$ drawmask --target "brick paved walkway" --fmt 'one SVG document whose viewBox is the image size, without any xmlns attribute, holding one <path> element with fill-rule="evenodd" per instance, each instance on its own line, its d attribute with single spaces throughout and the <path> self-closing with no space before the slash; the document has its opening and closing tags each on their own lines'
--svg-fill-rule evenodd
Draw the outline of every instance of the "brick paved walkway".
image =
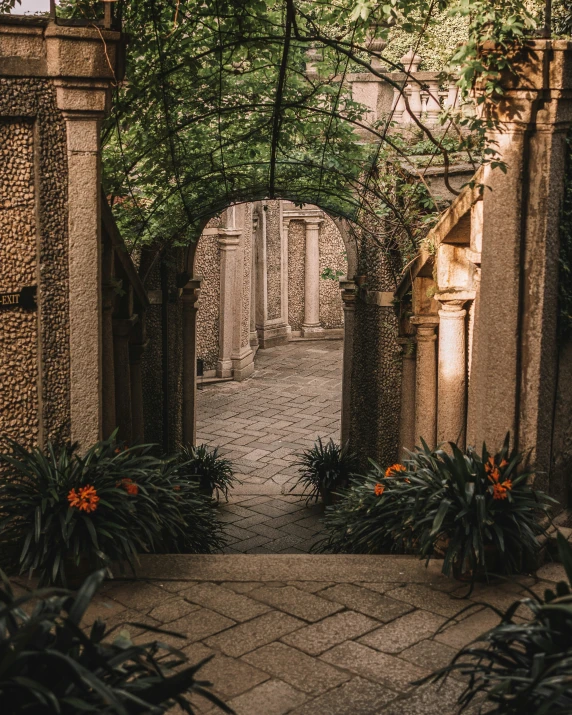
<svg viewBox="0 0 572 715">
<path fill-rule="evenodd" d="M 142 556 L 139 581 L 108 581 L 87 614 L 87 625 L 100 615 L 111 625 L 132 621 L 166 628 L 187 638 L 183 640 L 161 635 L 161 639 L 185 651 L 193 662 L 214 654 L 200 675 L 214 684 L 214 690 L 240 715 L 451 715 L 464 683 L 451 677 L 442 688 L 413 686 L 411 682 L 446 664 L 458 649 L 500 621 L 484 603 L 504 609 L 523 594 L 522 583 L 541 594 L 550 583 L 565 578 L 561 565 L 549 564 L 539 570 L 539 579 L 524 577 L 512 583 L 477 586 L 471 600 L 455 598 L 467 593 L 467 586 L 441 576 L 439 561 L 427 567 L 415 557 L 401 556 L 290 555 L 239 555 L 178 555 Z M 197 700 L 197 714 L 222 712 L 203 700 Z M 527 616 L 523 606 L 519 615 Z"/>
<path fill-rule="evenodd" d="M 221 452 L 233 461 L 236 475 L 243 483 L 232 491 L 228 504 L 221 504 L 220 517 L 227 525 L 226 530 L 229 541 L 226 553 L 305 553 L 319 537 L 321 506 L 310 506 L 289 490 L 296 479 L 296 454 L 313 445 L 317 438 L 339 440 L 342 356 L 343 341 L 292 342 L 283 346 L 259 351 L 256 357 L 256 370 L 251 378 L 242 382 L 227 382 L 202 386 L 198 394 L 198 441 L 221 447 Z"/>
</svg>

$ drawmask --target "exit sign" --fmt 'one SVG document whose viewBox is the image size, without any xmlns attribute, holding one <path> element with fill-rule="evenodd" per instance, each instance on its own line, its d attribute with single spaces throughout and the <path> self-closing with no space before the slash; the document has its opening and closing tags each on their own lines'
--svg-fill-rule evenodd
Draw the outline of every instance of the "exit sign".
<svg viewBox="0 0 572 715">
<path fill-rule="evenodd" d="M 0 310 L 4 310 L 16 307 L 20 307 L 26 310 L 32 310 L 36 309 L 36 293 L 37 289 L 36 286 L 22 288 L 20 291 L 14 292 L 0 293 Z"/>
</svg>

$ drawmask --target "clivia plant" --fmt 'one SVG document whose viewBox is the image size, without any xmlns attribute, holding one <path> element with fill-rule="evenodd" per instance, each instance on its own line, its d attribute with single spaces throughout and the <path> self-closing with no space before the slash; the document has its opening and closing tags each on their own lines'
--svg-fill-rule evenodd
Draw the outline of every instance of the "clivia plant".
<svg viewBox="0 0 572 715">
<path fill-rule="evenodd" d="M 195 712 L 188 697 L 197 694 L 207 699 L 225 713 L 234 712 L 209 690 L 211 683 L 197 679 L 197 673 L 210 657 L 192 666 L 184 652 L 160 642 L 162 633 L 179 638 L 183 647 L 185 636 L 137 623 L 124 624 L 119 632 L 116 628 L 108 629 L 99 617 L 88 631 L 82 627 L 82 619 L 104 577 L 104 570 L 90 575 L 76 594 L 62 589 L 43 589 L 16 597 L 5 575 L 0 570 L 0 711 L 5 715 L 75 715 L 82 712 L 133 715 L 146 713 L 160 715 L 176 705 L 191 715 Z M 133 644 L 125 625 L 157 633 L 156 637 Z"/>
<path fill-rule="evenodd" d="M 216 492 L 218 500 L 223 493 L 228 502 L 228 491 L 238 480 L 234 477 L 232 463 L 229 459 L 224 458 L 220 455 L 217 447 L 211 449 L 205 443 L 195 446 L 191 445 L 182 448 L 177 457 L 179 465 L 178 472 L 180 476 L 198 484 L 204 494 L 211 496 Z"/>
<path fill-rule="evenodd" d="M 384 471 L 374 463 L 365 478 L 353 480 L 343 499 L 327 513 L 324 520 L 328 534 L 320 548 L 336 552 L 359 553 L 383 553 L 389 550 L 414 553 L 426 558 L 443 555 L 443 574 L 473 577 L 482 572 L 516 573 L 535 564 L 539 549 L 538 537 L 546 532 L 541 519 L 547 516 L 552 499 L 532 485 L 532 473 L 520 470 L 524 457 L 511 448 L 508 434 L 500 451 L 492 456 L 484 444 L 481 454 L 470 448 L 464 453 L 454 444 L 449 444 L 450 454 L 442 449 L 430 450 L 426 444 L 409 453 L 403 465 L 394 465 Z"/>
<path fill-rule="evenodd" d="M 334 493 L 347 487 L 352 474 L 357 468 L 357 458 L 349 449 L 348 445 L 338 445 L 331 438 L 325 445 L 319 437 L 312 448 L 303 452 L 296 463 L 299 473 L 298 479 L 290 491 L 296 489 L 300 484 L 303 488 L 303 493 L 309 492 L 307 496 L 307 503 L 313 500 L 317 501 L 320 496 L 326 505 L 332 504 Z"/>
<path fill-rule="evenodd" d="M 216 516 L 197 486 L 180 477 L 174 460 L 161 460 L 151 454 L 152 445 L 125 448 L 116 442 L 114 434 L 110 439 L 98 442 L 82 455 L 73 447 L 48 444 L 45 451 L 37 448 L 27 449 L 15 442 L 6 439 L 6 448 L 0 455 L 0 544 L 13 550 L 21 573 L 38 574 L 41 584 L 67 583 L 67 573 L 104 568 L 109 574 L 111 564 L 116 561 L 122 568 L 127 565 L 134 571 L 139 553 L 177 551 L 207 553 L 223 544 Z"/>
</svg>

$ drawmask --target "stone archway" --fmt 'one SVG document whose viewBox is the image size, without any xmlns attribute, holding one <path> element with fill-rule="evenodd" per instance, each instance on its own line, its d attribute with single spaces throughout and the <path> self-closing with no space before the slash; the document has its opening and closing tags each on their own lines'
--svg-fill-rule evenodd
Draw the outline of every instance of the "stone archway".
<svg viewBox="0 0 572 715">
<path fill-rule="evenodd" d="M 316 206 L 297 207 L 290 202 L 275 200 L 234 205 L 207 223 L 198 242 L 189 247 L 185 264 L 187 276 L 191 276 L 182 291 L 183 313 L 183 441 L 193 443 L 196 438 L 196 358 L 203 360 L 209 378 L 242 380 L 251 375 L 254 368 L 254 355 L 257 350 L 287 343 L 292 336 L 309 339 L 335 336 L 344 337 L 344 361 L 342 439 L 347 441 L 349 426 L 351 363 L 353 352 L 353 278 L 357 262 L 357 251 L 344 221 L 334 219 Z M 326 263 L 339 261 L 339 253 L 344 253 L 347 267 L 336 278 L 343 276 L 343 281 L 320 281 L 320 275 Z M 328 247 L 338 242 L 333 255 Z M 289 235 L 296 239 L 294 249 Z"/>
</svg>

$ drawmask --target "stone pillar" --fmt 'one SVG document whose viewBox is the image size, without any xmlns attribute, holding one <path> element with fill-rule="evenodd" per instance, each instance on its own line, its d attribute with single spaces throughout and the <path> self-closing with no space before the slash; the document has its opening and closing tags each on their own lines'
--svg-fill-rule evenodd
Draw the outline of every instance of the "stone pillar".
<svg viewBox="0 0 572 715">
<path fill-rule="evenodd" d="M 231 357 L 232 365 L 232 375 L 234 380 L 239 381 L 244 380 L 254 372 L 254 354 L 250 344 L 250 334 L 244 335 L 242 328 L 244 314 L 250 315 L 250 287 L 245 291 L 244 278 L 246 271 L 246 261 L 250 262 L 251 258 L 246 249 L 246 222 L 251 221 L 250 212 L 247 208 L 247 203 L 232 207 L 233 213 L 232 228 L 240 232 L 239 244 L 236 250 L 234 273 L 235 277 L 234 288 L 234 300 L 232 306 L 233 332 Z"/>
<path fill-rule="evenodd" d="M 116 79 L 117 49 L 121 34 L 97 28 L 62 27 L 50 22 L 44 30 L 47 76 L 53 78 L 58 106 L 65 120 L 67 141 L 68 187 L 67 198 L 68 224 L 70 392 L 70 434 L 72 442 L 78 442 L 81 449 L 86 448 L 103 436 L 103 367 L 101 241 L 101 176 L 100 123 L 108 108 L 110 82 Z"/>
<path fill-rule="evenodd" d="M 130 369 L 131 397 L 132 429 L 131 439 L 133 445 L 144 443 L 144 412 L 143 393 L 142 370 L 141 364 L 142 356 L 147 345 L 146 341 L 141 342 L 132 342 L 129 347 Z M 143 316 L 139 316 L 141 321 Z"/>
<path fill-rule="evenodd" d="M 343 304 L 344 316 L 343 361 L 342 384 L 341 413 L 341 426 L 340 439 L 342 445 L 349 441 L 351 420 L 351 390 L 354 343 L 356 284 L 352 279 L 339 280 Z"/>
<path fill-rule="evenodd" d="M 400 445 L 400 455 L 403 455 L 405 450 L 412 451 L 416 445 L 415 412 L 416 388 L 416 348 L 415 339 L 411 337 L 404 337 L 397 340 L 401 346 L 402 368 L 401 395 L 400 424 L 399 437 Z"/>
<path fill-rule="evenodd" d="M 257 268 L 258 233 L 260 224 L 260 218 L 258 212 L 254 210 L 253 214 L 252 227 L 251 258 L 251 287 L 250 310 L 250 345 L 255 354 L 259 346 L 258 334 L 256 328 L 256 312 Z"/>
<path fill-rule="evenodd" d="M 467 391 L 466 320 L 467 311 L 463 309 L 466 300 L 447 299 L 437 296 L 443 307 L 439 312 L 438 377 L 438 401 L 437 442 L 455 442 L 461 450 L 465 448 L 466 425 Z"/>
<path fill-rule="evenodd" d="M 415 442 L 419 444 L 422 437 L 431 449 L 436 446 L 437 400 L 437 371 L 436 338 L 435 330 L 439 324 L 438 316 L 418 316 L 411 319 L 411 323 L 417 326 L 416 386 L 415 391 Z"/>
<path fill-rule="evenodd" d="M 304 321 L 302 325 L 302 337 L 310 337 L 314 334 L 323 332 L 323 328 L 320 323 L 320 303 L 319 294 L 320 284 L 319 239 L 320 225 L 324 219 L 312 217 L 305 219 L 306 231 L 305 262 L 304 303 Z"/>
<path fill-rule="evenodd" d="M 100 125 L 105 104 L 105 96 L 101 96 L 101 111 L 81 111 L 70 107 L 84 107 L 92 93 L 67 85 L 57 87 L 59 107 L 71 109 L 62 112 L 66 121 L 68 174 L 69 289 L 70 353 L 70 393 L 71 439 L 85 449 L 102 437 L 103 430 L 102 301 L 101 249 L 101 219 L 100 198 L 101 194 Z"/>
<path fill-rule="evenodd" d="M 196 441 L 196 330 L 197 303 L 200 295 L 201 278 L 193 278 L 184 286 L 182 295 L 183 313 L 183 445 L 194 445 Z"/>
<path fill-rule="evenodd" d="M 116 422 L 118 429 L 118 438 L 130 445 L 132 444 L 132 407 L 130 361 L 130 338 L 132 329 L 137 319 L 137 315 L 130 318 L 114 318 L 113 323 L 114 345 L 115 387 L 116 413 Z"/>
<path fill-rule="evenodd" d="M 219 334 L 219 357 L 217 365 L 217 377 L 232 377 L 233 371 L 233 365 L 231 357 L 233 348 L 233 338 L 235 322 L 236 302 L 236 271 L 237 251 L 240 240 L 240 231 L 235 229 L 220 229 L 219 233 L 220 263 L 220 311 Z"/>
</svg>

